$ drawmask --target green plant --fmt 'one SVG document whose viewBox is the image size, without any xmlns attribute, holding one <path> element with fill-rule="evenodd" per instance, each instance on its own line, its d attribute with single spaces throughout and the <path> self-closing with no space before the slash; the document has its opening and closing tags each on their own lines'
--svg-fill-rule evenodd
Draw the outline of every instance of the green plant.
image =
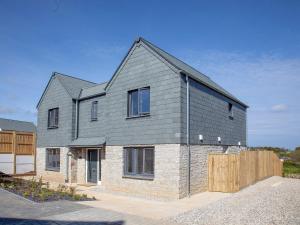
<svg viewBox="0 0 300 225">
<path fill-rule="evenodd" d="M 78 194 L 76 194 L 72 196 L 73 200 L 78 201 L 82 199 L 82 196 Z"/>
<path fill-rule="evenodd" d="M 283 163 L 283 167 L 284 175 L 293 174 L 300 174 L 300 164 L 295 162 L 290 161 L 286 161 Z"/>
<path fill-rule="evenodd" d="M 69 188 L 69 192 L 71 195 L 75 195 L 76 193 L 76 187 L 74 187 L 70 186 Z"/>
<path fill-rule="evenodd" d="M 57 191 L 60 192 L 67 192 L 67 188 L 68 189 L 65 185 L 59 184 L 57 188 Z"/>
</svg>

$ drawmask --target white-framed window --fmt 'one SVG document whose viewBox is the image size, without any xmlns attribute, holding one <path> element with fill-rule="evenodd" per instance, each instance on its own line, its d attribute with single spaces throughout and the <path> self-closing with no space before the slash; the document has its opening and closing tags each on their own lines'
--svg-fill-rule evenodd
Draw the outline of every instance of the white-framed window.
<svg viewBox="0 0 300 225">
<path fill-rule="evenodd" d="M 46 170 L 55 171 L 60 171 L 60 149 L 58 148 L 47 148 L 46 151 Z"/>
<path fill-rule="evenodd" d="M 154 176 L 154 157 L 155 159 L 154 151 L 154 147 L 127 147 L 125 148 L 124 149 L 124 176 L 128 176 L 146 178 L 153 178 Z"/>
</svg>

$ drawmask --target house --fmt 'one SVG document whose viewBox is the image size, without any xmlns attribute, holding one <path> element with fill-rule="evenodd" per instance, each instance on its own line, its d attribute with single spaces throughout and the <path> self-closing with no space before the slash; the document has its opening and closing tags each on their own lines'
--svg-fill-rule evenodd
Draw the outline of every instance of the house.
<svg viewBox="0 0 300 225">
<path fill-rule="evenodd" d="M 113 192 L 119 192 L 154 198 L 177 199 L 192 194 L 207 190 L 207 158 L 209 152 L 239 151 L 246 148 L 246 114 L 248 106 L 200 72 L 142 38 L 138 38 L 133 44 L 110 80 L 105 83 L 99 84 L 54 72 L 37 106 L 38 110 L 37 143 L 37 169 L 38 175 L 49 181 L 74 183 L 81 184 L 90 183 L 101 186 L 105 190 Z"/>
<path fill-rule="evenodd" d="M 11 175 L 30 175 L 34 174 L 35 168 L 35 140 L 36 126 L 31 122 L 22 121 L 0 118 L 0 174 L 4 173 Z"/>
</svg>

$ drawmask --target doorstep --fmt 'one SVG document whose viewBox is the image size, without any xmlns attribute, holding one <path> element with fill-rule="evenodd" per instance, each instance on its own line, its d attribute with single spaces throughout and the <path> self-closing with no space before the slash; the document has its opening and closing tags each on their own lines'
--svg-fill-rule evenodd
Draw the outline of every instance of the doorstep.
<svg viewBox="0 0 300 225">
<path fill-rule="evenodd" d="M 75 184 L 78 186 L 89 187 L 93 187 L 98 185 L 94 183 L 84 183 L 82 184 Z"/>
</svg>

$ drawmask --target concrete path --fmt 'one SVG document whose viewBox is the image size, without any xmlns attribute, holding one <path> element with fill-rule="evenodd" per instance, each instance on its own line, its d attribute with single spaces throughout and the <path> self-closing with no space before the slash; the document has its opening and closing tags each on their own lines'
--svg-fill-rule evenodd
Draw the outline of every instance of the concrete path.
<svg viewBox="0 0 300 225">
<path fill-rule="evenodd" d="M 79 204 L 96 208 L 111 210 L 122 213 L 129 214 L 145 218 L 156 219 L 156 220 L 174 216 L 181 213 L 191 210 L 195 208 L 200 208 L 219 200 L 223 198 L 232 195 L 227 193 L 209 192 L 200 193 L 187 198 L 171 201 L 167 201 L 149 200 L 135 197 L 131 197 L 113 194 L 106 193 L 97 187 L 80 187 L 79 192 L 84 193 L 90 196 L 94 196 L 98 201 L 83 202 L 79 202 Z"/>
<path fill-rule="evenodd" d="M 154 225 L 157 221 L 140 217 L 120 213 L 108 210 L 96 208 L 92 208 L 89 206 L 69 201 L 56 201 L 44 203 L 36 203 L 1 189 L 0 190 L 0 225 L 67 225 L 119 225 L 138 225 L 145 224 Z"/>
</svg>

